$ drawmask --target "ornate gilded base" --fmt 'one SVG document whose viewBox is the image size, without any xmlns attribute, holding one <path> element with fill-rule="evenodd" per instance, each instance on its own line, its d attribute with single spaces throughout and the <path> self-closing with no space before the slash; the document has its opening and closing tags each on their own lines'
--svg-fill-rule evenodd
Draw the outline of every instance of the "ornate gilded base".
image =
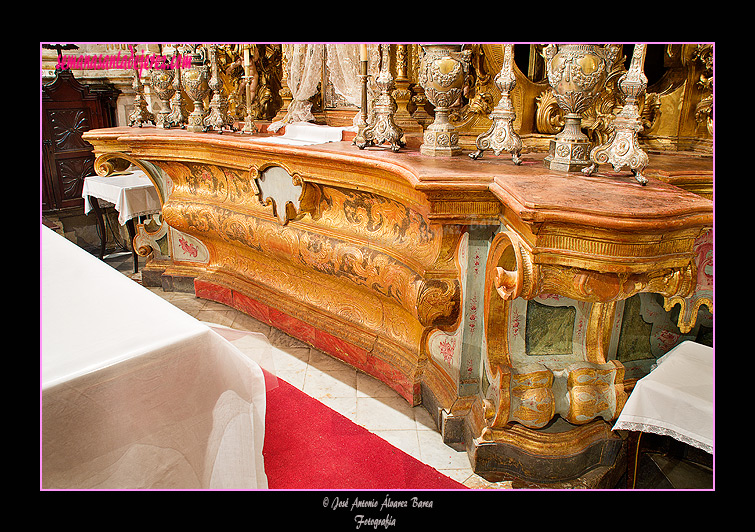
<svg viewBox="0 0 755 532">
<path fill-rule="evenodd" d="M 626 442 L 616 433 L 612 432 L 609 424 L 601 420 L 580 426 L 572 425 L 558 417 L 546 427 L 536 430 L 530 429 L 518 424 L 511 424 L 501 431 L 497 431 L 493 440 L 480 438 L 482 409 L 477 400 L 471 397 L 459 398 L 449 407 L 442 407 L 443 402 L 423 379 L 422 390 L 422 405 L 433 417 L 445 443 L 458 451 L 467 451 L 474 472 L 491 482 L 506 480 L 520 481 L 524 487 L 559 489 L 568 488 L 610 489 L 617 486 L 626 469 Z"/>
<path fill-rule="evenodd" d="M 559 418 L 546 429 L 534 430 L 515 424 L 501 434 L 493 441 L 486 441 L 480 438 L 473 439 L 469 453 L 476 473 L 505 473 L 526 481 L 544 484 L 563 482 L 580 478 L 596 468 L 616 466 L 623 441 L 617 434 L 611 432 L 609 424 L 599 420 L 584 426 L 574 427 Z"/>
</svg>

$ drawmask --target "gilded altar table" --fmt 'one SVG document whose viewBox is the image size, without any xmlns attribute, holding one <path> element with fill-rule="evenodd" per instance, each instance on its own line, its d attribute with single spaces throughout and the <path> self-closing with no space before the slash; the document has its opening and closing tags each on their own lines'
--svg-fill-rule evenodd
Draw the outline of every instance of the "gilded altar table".
<svg viewBox="0 0 755 532">
<path fill-rule="evenodd" d="M 432 413 L 447 444 L 468 451 L 476 471 L 502 473 L 541 483 L 559 482 L 610 469 L 618 459 L 622 439 L 610 430 L 637 378 L 637 363 L 622 353 L 622 324 L 660 297 L 668 308 L 680 302 L 680 334 L 695 326 L 695 314 L 682 325 L 681 315 L 703 302 L 712 310 L 712 297 L 700 299 L 700 285 L 708 270 L 699 266 L 701 243 L 712 242 L 713 201 L 665 182 L 664 175 L 711 176 L 710 158 L 654 155 L 646 172 L 651 182 L 641 187 L 629 173 L 583 175 L 554 172 L 544 167 L 542 153 L 525 154 L 519 167 L 505 157 L 424 157 L 412 142 L 398 153 L 379 147 L 360 150 L 346 140 L 304 147 L 265 143 L 263 135 L 201 133 L 145 127 L 92 130 L 83 137 L 95 147 L 97 173 L 104 176 L 130 162 L 148 173 L 161 196 L 163 223 L 159 228 L 140 227 L 134 248 L 153 255 L 143 275 L 155 274 L 165 286 L 192 288 L 196 296 L 225 303 L 285 332 L 387 383 L 413 405 L 422 404 Z"/>
</svg>

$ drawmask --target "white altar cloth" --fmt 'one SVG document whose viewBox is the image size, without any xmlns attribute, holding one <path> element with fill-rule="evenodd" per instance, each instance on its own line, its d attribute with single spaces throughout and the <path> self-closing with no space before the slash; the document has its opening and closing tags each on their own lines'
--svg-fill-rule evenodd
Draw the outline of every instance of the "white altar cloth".
<svg viewBox="0 0 755 532">
<path fill-rule="evenodd" d="M 251 489 L 268 487 L 262 455 L 266 406 L 265 383 L 261 367 L 205 324 L 185 313 L 59 235 L 43 226 L 41 237 L 42 266 L 41 281 L 41 485 L 45 489 Z M 262 336 L 260 350 L 270 349 L 270 343 Z"/>
<path fill-rule="evenodd" d="M 126 221 L 135 217 L 160 212 L 161 206 L 158 192 L 154 185 L 144 172 L 140 170 L 132 170 L 125 174 L 103 177 L 95 175 L 85 178 L 81 195 L 84 199 L 84 211 L 87 215 L 92 208 L 88 197 L 92 196 L 112 203 L 119 214 L 118 220 L 121 225 L 125 225 Z"/>
<path fill-rule="evenodd" d="M 658 365 L 646 376 L 637 382 L 613 428 L 667 435 L 712 454 L 714 446 L 714 409 L 713 348 L 685 340 L 656 361 Z"/>
<path fill-rule="evenodd" d="M 250 139 L 258 142 L 300 146 L 306 146 L 341 141 L 343 137 L 343 131 L 351 128 L 339 127 L 335 127 L 304 122 L 296 122 L 285 125 L 285 133 L 279 136 L 261 137 L 252 136 Z"/>
</svg>

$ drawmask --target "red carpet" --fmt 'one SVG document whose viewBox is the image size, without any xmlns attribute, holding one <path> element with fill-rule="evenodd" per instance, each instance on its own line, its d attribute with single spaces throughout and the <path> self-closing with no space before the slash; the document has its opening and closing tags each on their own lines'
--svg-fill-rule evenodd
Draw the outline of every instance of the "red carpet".
<svg viewBox="0 0 755 532">
<path fill-rule="evenodd" d="M 296 490 L 329 489 L 361 490 L 368 489 L 408 489 L 413 490 L 448 489 L 467 489 L 464 485 L 449 478 L 400 450 L 282 380 L 277 378 L 277 388 L 268 386 L 264 449 L 265 467 L 270 489 L 292 489 Z"/>
</svg>

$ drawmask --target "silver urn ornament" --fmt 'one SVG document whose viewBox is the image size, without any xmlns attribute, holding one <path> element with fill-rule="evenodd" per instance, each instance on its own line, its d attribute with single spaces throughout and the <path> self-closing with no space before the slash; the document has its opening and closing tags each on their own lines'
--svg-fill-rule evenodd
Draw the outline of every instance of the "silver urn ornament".
<svg viewBox="0 0 755 532">
<path fill-rule="evenodd" d="M 203 101 L 205 96 L 209 91 L 209 69 L 205 62 L 203 49 L 196 47 L 192 55 L 191 68 L 182 71 L 182 80 L 184 89 L 188 97 L 193 101 L 194 109 L 189 115 L 187 121 L 187 130 L 194 132 L 205 131 L 204 119 L 207 113 Z"/>
<path fill-rule="evenodd" d="M 151 70 L 151 86 L 160 100 L 161 107 L 160 111 L 156 114 L 156 126 L 166 128 L 171 128 L 170 116 L 171 112 L 170 99 L 175 94 L 176 90 L 173 84 L 176 71 L 166 66 L 166 68 L 159 68 Z"/>
<path fill-rule="evenodd" d="M 603 47 L 592 44 L 574 44 L 558 45 L 550 44 L 544 49 L 547 77 L 557 102 L 564 112 L 564 128 L 550 143 L 549 154 L 543 163 L 550 169 L 569 172 L 579 171 L 591 164 L 589 139 L 581 130 L 581 119 L 583 112 L 589 108 L 604 86 L 609 68 L 613 64 L 618 50 L 612 46 Z"/>
<path fill-rule="evenodd" d="M 425 155 L 434 156 L 449 156 L 460 155 L 462 150 L 458 143 L 458 133 L 454 125 L 449 122 L 449 114 L 452 105 L 461 97 L 466 76 L 469 70 L 471 51 L 462 49 L 462 44 L 427 44 L 421 45 L 423 52 L 419 74 L 419 82 L 423 89 L 427 98 L 435 106 L 435 120 L 425 129 L 423 143 L 420 147 L 420 152 Z"/>
</svg>

